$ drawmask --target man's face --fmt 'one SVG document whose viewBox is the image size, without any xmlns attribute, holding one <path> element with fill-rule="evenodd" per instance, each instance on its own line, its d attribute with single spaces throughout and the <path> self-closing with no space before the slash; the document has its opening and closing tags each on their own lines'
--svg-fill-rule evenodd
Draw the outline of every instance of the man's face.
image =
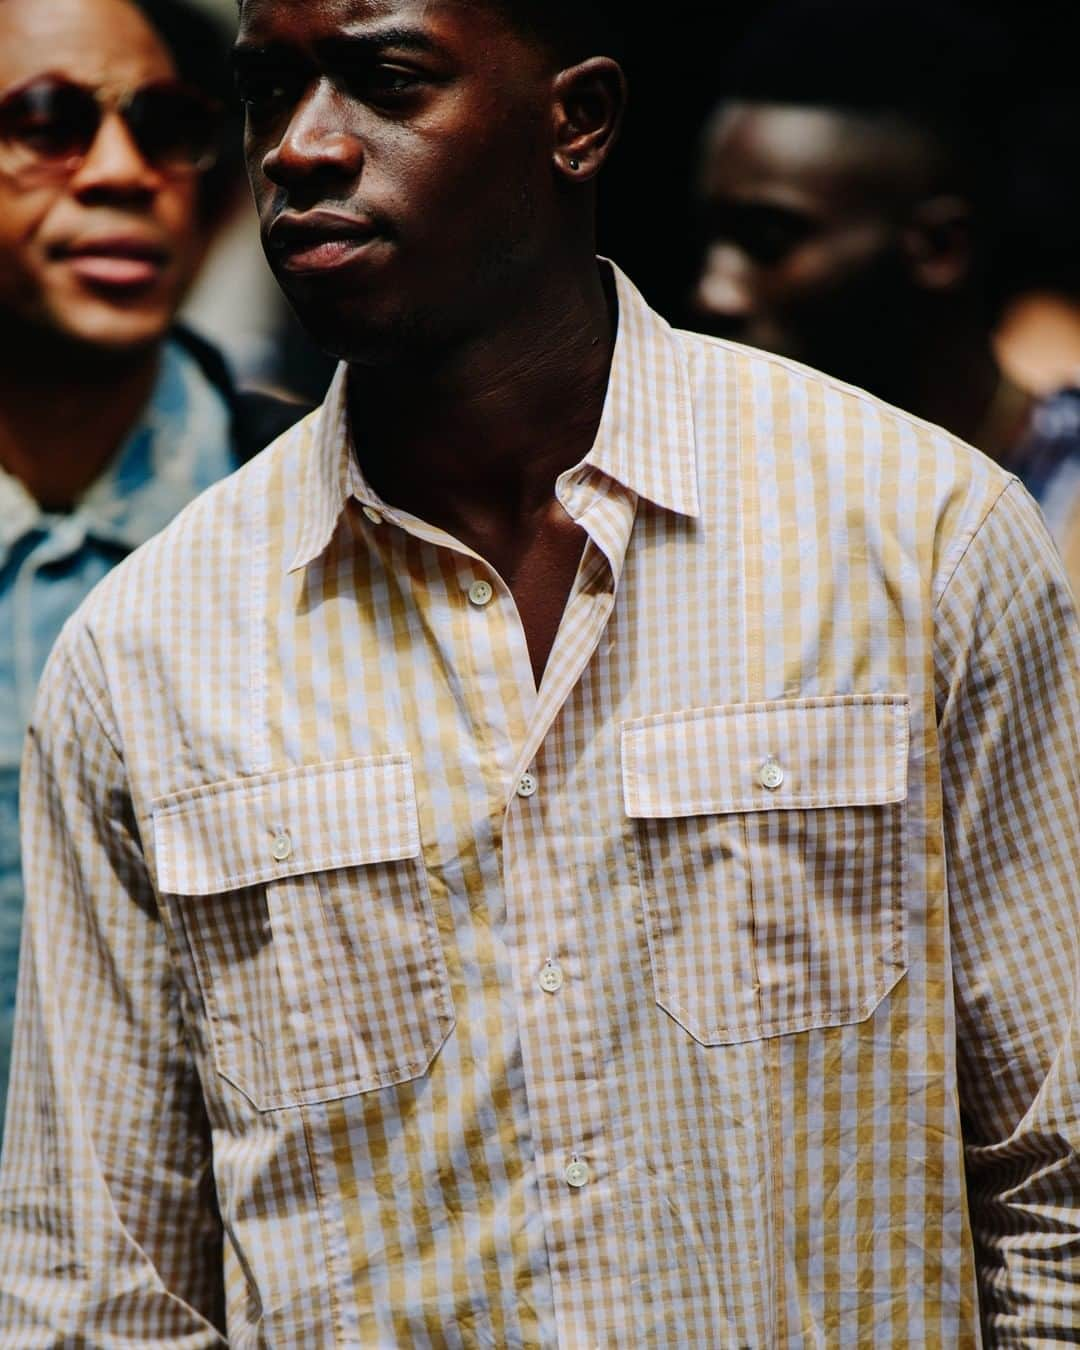
<svg viewBox="0 0 1080 1350">
<path fill-rule="evenodd" d="M 698 180 L 698 199 L 704 235 L 704 256 L 693 303 L 695 321 L 702 329 L 801 360 L 844 378 L 858 380 L 867 366 L 867 348 L 884 339 L 889 317 L 912 288 L 901 244 L 899 201 L 911 176 L 910 153 L 853 118 L 826 110 L 736 103 L 723 107 L 707 128 Z"/>
<path fill-rule="evenodd" d="M 195 177 L 164 177 L 144 161 L 120 116 L 106 112 L 87 157 L 68 178 L 0 170 L 0 317 L 9 335 L 30 329 L 40 335 L 114 351 L 134 349 L 160 338 L 170 323 L 197 260 Z M 140 13 L 122 0 L 0 0 L 0 95 L 45 75 L 56 76 L 88 87 L 119 93 L 176 75 L 168 53 Z"/>
<path fill-rule="evenodd" d="M 496 330 L 500 318 L 535 290 L 557 226 L 552 171 L 551 59 L 509 25 L 496 4 L 478 0 L 244 0 L 236 56 L 240 90 L 247 109 L 246 152 L 267 254 L 279 282 L 309 330 L 329 351 L 360 364 L 393 360 L 395 353 L 434 351 Z"/>
</svg>

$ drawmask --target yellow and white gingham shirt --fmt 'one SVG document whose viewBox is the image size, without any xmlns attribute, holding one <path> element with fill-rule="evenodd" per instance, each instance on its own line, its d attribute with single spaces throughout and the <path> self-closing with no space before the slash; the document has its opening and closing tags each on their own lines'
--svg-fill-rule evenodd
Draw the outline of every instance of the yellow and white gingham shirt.
<svg viewBox="0 0 1080 1350">
<path fill-rule="evenodd" d="M 0 1345 L 15 1346 L 535 1347 L 1044 1346 L 1075 1340 L 1080 1323 L 1079 701 L 1076 621 L 1061 567 L 1032 504 L 1013 479 L 945 434 L 800 367 L 667 327 L 619 277 L 619 341 L 597 444 L 556 491 L 589 540 L 539 694 L 514 603 L 499 576 L 449 536 L 377 500 L 351 458 L 340 376 L 322 410 L 194 506 L 108 578 L 69 625 L 47 673 L 24 766 L 28 913 L 13 1087 L 0 1193 Z"/>
</svg>

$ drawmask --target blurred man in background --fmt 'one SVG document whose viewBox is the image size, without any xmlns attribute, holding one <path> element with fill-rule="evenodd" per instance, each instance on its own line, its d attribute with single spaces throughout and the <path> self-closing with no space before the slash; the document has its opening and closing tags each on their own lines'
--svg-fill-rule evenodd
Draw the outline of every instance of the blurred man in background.
<svg viewBox="0 0 1080 1350">
<path fill-rule="evenodd" d="M 705 127 L 697 185 L 704 258 L 694 297 L 694 325 L 813 365 L 949 429 L 1018 474 L 1045 505 L 1058 464 L 1077 448 L 1075 438 L 1048 444 L 1044 418 L 1036 451 L 1033 399 L 1000 371 L 991 342 L 998 297 L 994 266 L 1006 181 L 999 116 L 1009 78 L 1009 48 L 994 24 L 961 8 L 863 0 L 810 0 L 773 9 L 746 33 L 723 78 L 723 99 Z"/>
<path fill-rule="evenodd" d="M 214 228 L 216 184 L 208 174 L 219 150 L 222 108 L 208 90 L 227 68 L 216 26 L 177 0 L 48 0 L 5 0 L 0 7 L 0 320 L 6 340 L 0 387 L 0 1116 L 6 1096 L 22 902 L 17 813 L 18 770 L 24 731 L 41 668 L 62 624 L 96 582 L 122 558 L 166 524 L 181 507 L 294 419 L 299 409 L 238 396 L 216 351 L 173 326 L 174 315 Z"/>
</svg>

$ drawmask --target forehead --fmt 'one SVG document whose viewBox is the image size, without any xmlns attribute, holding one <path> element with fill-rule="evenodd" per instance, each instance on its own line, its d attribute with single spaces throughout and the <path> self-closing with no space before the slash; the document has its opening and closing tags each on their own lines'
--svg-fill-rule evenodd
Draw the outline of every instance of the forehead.
<svg viewBox="0 0 1080 1350">
<path fill-rule="evenodd" d="M 704 196 L 754 196 L 794 208 L 812 205 L 842 209 L 915 192 L 921 157 L 916 137 L 900 126 L 887 126 L 852 113 L 822 108 L 733 102 L 720 108 L 706 128 L 698 187 Z"/>
<path fill-rule="evenodd" d="M 479 53 L 500 37 L 522 41 L 521 34 L 511 26 L 502 6 L 495 0 L 242 0 L 239 25 L 239 42 L 257 45 L 273 43 L 312 47 L 341 35 L 378 38 L 382 34 L 416 34 L 448 50 Z"/>
<path fill-rule="evenodd" d="M 0 88 L 18 84 L 46 70 L 90 84 L 134 85 L 155 79 L 171 77 L 175 72 L 169 52 L 143 15 L 126 0 L 0 0 Z"/>
</svg>

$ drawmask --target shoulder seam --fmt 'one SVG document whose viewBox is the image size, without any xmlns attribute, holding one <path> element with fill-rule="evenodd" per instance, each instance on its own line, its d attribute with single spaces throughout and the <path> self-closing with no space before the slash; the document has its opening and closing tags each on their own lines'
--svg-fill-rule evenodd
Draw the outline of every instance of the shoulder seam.
<svg viewBox="0 0 1080 1350">
<path fill-rule="evenodd" d="M 98 697 L 90 688 L 78 666 L 71 651 L 71 637 L 62 635 L 55 648 L 57 658 L 63 662 L 77 685 L 101 732 L 119 763 L 124 764 L 124 756 L 120 746 L 109 729 L 105 715 Z M 82 629 L 82 635 L 92 644 L 93 640 L 88 630 Z"/>
<path fill-rule="evenodd" d="M 1008 492 L 1019 481 L 1010 475 L 1002 484 L 998 492 L 985 508 L 978 519 L 967 532 L 967 537 L 961 534 L 957 547 L 957 555 L 933 598 L 933 613 L 937 615 L 951 585 L 977 537 Z"/>
</svg>

